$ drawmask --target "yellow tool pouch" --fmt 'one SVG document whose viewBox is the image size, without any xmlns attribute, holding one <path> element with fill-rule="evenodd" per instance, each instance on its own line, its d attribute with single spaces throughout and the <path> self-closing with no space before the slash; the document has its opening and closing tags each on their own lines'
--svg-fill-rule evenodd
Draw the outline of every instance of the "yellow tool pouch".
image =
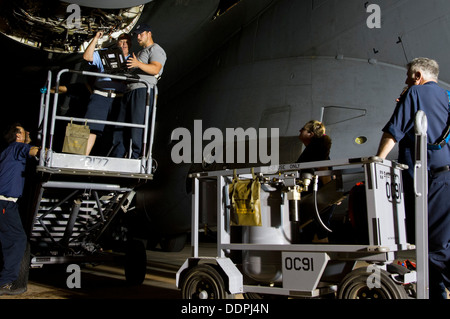
<svg viewBox="0 0 450 319">
<path fill-rule="evenodd" d="M 67 153 L 77 154 L 84 155 L 86 154 L 87 145 L 90 132 L 89 126 L 85 125 L 79 125 L 71 123 L 67 124 L 66 130 L 62 152 Z"/>
<path fill-rule="evenodd" d="M 240 180 L 237 176 L 235 171 L 233 180 L 229 187 L 229 195 L 231 203 L 231 208 L 230 221 L 232 226 L 262 226 L 261 217 L 260 197 L 261 185 L 257 177 L 255 176 L 252 167 L 252 172 L 253 178 Z"/>
</svg>

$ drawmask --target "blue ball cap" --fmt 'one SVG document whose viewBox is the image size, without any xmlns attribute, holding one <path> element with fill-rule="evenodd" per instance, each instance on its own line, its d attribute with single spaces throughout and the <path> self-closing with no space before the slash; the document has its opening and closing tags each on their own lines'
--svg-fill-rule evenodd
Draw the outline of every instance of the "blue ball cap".
<svg viewBox="0 0 450 319">
<path fill-rule="evenodd" d="M 151 29 L 149 25 L 145 24 L 139 24 L 135 29 L 133 33 L 133 35 L 139 34 L 145 31 L 151 31 Z"/>
</svg>

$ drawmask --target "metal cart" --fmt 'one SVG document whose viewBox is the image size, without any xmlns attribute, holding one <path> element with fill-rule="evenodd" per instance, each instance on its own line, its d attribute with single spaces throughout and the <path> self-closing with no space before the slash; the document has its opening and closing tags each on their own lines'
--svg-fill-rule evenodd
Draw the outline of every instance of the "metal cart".
<svg viewBox="0 0 450 319">
<path fill-rule="evenodd" d="M 414 297 L 417 272 L 394 263 L 398 252 L 416 248 L 407 242 L 406 235 L 401 171 L 406 166 L 376 157 L 343 160 L 288 164 L 275 167 L 263 167 L 207 172 L 193 174 L 192 217 L 192 257 L 188 258 L 177 273 L 176 282 L 182 293 L 183 298 L 216 299 L 227 298 L 243 293 L 248 297 L 272 295 L 291 297 L 317 297 L 332 294 L 342 299 L 371 298 L 399 299 Z M 319 219 L 324 210 L 320 206 L 321 198 L 334 198 L 330 203 L 324 203 L 325 207 L 346 205 L 355 181 L 361 178 L 364 183 L 362 195 L 367 207 L 359 207 L 355 217 L 366 224 L 363 235 L 347 243 L 315 244 L 298 238 L 300 228 L 312 220 L 310 216 L 316 216 L 324 228 L 328 227 Z M 235 175 L 240 179 L 252 179 L 252 173 L 257 176 L 261 184 L 260 198 L 262 226 L 230 226 L 231 205 L 228 189 Z M 205 182 L 216 182 L 217 224 L 217 256 L 199 257 L 198 226 L 201 184 Z M 332 176 L 334 181 L 318 189 L 316 180 L 326 176 Z M 308 187 L 314 191 L 308 196 L 303 196 L 302 192 Z M 300 203 L 308 200 L 313 204 L 308 207 Z M 302 174 L 309 170 L 312 175 Z M 326 189 L 325 194 L 321 194 L 321 189 Z"/>
</svg>

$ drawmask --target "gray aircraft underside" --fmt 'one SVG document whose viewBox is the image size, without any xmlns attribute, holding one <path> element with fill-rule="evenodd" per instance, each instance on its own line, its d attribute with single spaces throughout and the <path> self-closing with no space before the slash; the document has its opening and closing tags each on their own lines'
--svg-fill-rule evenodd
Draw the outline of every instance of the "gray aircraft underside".
<svg viewBox="0 0 450 319">
<path fill-rule="evenodd" d="M 213 48 L 198 49 L 197 39 L 204 36 L 197 33 L 187 39 L 184 48 L 170 53 L 162 88 L 167 84 L 166 98 L 162 93 L 158 111 L 160 128 L 165 130 L 164 138 L 155 142 L 168 150 L 174 145 L 166 134 L 179 127 L 189 128 L 192 132 L 195 119 L 202 120 L 203 130 L 213 126 L 221 129 L 241 127 L 245 128 L 278 127 L 280 135 L 280 163 L 295 162 L 303 148 L 297 137 L 300 128 L 311 119 L 323 120 L 333 141 L 331 159 L 371 156 L 376 153 L 382 129 L 394 110 L 396 99 L 405 86 L 406 63 L 413 58 L 421 56 L 435 58 L 441 65 L 440 84 L 447 89 L 450 72 L 447 56 L 448 38 L 443 35 L 448 28 L 449 1 L 373 1 L 381 8 L 381 28 L 368 28 L 367 21 L 371 13 L 366 11 L 367 2 L 361 1 L 242 1 L 229 11 L 230 16 L 242 6 L 253 4 L 261 6 L 255 16 L 247 17 L 242 12 L 242 22 L 229 20 L 228 30 L 235 28 L 228 41 Z M 190 212 L 190 193 L 185 191 L 185 177 L 192 166 L 171 163 L 167 156 L 167 170 L 179 172 L 171 178 L 162 172 L 161 177 L 169 179 L 162 194 L 169 194 L 175 200 L 166 202 L 165 209 L 155 203 L 162 215 L 171 209 Z M 194 54 L 199 50 L 208 54 L 208 49 L 214 53 L 201 60 Z M 215 40 L 214 35 L 205 31 L 208 43 Z M 396 153 L 392 151 L 390 159 L 396 159 Z M 202 170 L 197 163 L 194 170 Z"/>
<path fill-rule="evenodd" d="M 205 169 L 200 163 L 175 164 L 171 158 L 171 150 L 178 141 L 171 140 L 172 131 L 183 126 L 193 132 L 194 120 L 201 120 L 203 131 L 209 128 L 217 128 L 224 132 L 228 128 L 278 128 L 280 136 L 280 163 L 291 163 L 297 159 L 303 147 L 297 137 L 302 125 L 312 119 L 323 120 L 333 143 L 330 158 L 337 159 L 375 155 L 382 129 L 394 110 L 396 100 L 405 85 L 406 63 L 413 58 L 423 56 L 436 59 L 441 65 L 440 84 L 445 88 L 450 88 L 450 65 L 448 61 L 450 1 L 439 0 L 368 0 L 240 0 L 223 14 L 216 14 L 218 6 L 226 2 L 217 0 L 153 0 L 147 4 L 138 23 L 145 22 L 151 25 L 155 41 L 166 50 L 168 58 L 159 87 L 156 133 L 153 156 L 159 162 L 154 181 L 147 183 L 137 194 L 137 209 L 145 213 L 162 234 L 176 234 L 189 230 L 191 204 L 189 171 Z M 367 10 L 372 3 L 378 5 L 379 11 Z M 99 8 L 103 1 L 88 1 Z M 378 28 L 371 25 L 378 17 L 380 24 Z M 134 42 L 134 52 L 140 50 Z M 390 158 L 397 158 L 393 151 Z"/>
</svg>

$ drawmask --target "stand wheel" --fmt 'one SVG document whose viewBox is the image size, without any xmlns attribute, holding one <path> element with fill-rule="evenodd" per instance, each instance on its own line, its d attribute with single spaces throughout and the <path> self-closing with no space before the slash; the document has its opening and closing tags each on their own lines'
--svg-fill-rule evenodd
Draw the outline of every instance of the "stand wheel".
<svg viewBox="0 0 450 319">
<path fill-rule="evenodd" d="M 224 287 L 224 282 L 220 274 L 212 265 L 202 264 L 194 267 L 189 270 L 184 277 L 181 287 L 182 299 L 228 299 L 229 295 Z"/>
<path fill-rule="evenodd" d="M 27 291 L 27 286 L 29 277 L 30 263 L 30 244 L 31 243 L 27 242 L 26 248 L 22 259 L 20 268 L 18 278 L 15 282 L 16 289 L 22 289 L 24 292 Z"/>
<path fill-rule="evenodd" d="M 145 278 L 146 272 L 147 260 L 145 247 L 143 242 L 138 240 L 131 240 L 128 244 L 127 242 L 125 261 L 125 274 L 126 280 L 129 284 L 133 285 L 137 285 L 142 284 Z"/>
<path fill-rule="evenodd" d="M 395 283 L 390 277 L 388 272 L 381 269 L 379 273 L 375 273 L 368 271 L 366 267 L 360 268 L 354 270 L 345 276 L 339 287 L 338 296 L 339 299 L 407 299 L 407 293 L 403 286 Z M 368 281 L 370 284 L 374 278 L 376 281 L 373 288 L 369 288 Z M 377 278 L 373 276 L 379 276 Z"/>
</svg>

